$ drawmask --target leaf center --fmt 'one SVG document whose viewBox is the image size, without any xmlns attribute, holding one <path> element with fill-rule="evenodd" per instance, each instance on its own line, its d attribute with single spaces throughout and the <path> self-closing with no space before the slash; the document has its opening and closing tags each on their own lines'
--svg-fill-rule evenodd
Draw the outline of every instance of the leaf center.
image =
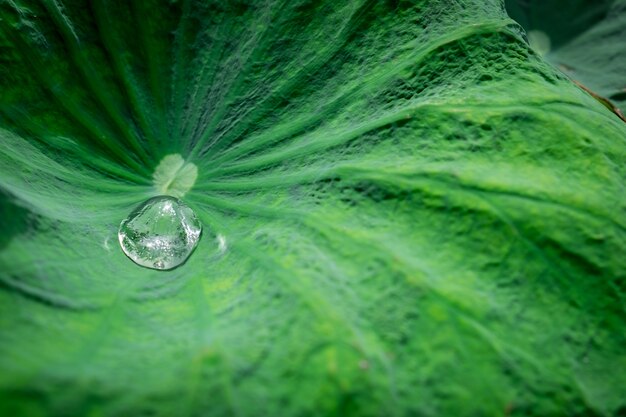
<svg viewBox="0 0 626 417">
<path fill-rule="evenodd" d="M 153 174 L 153 184 L 157 191 L 162 195 L 169 195 L 178 198 L 183 197 L 193 186 L 197 178 L 198 172 L 197 166 L 190 162 L 186 162 L 180 154 L 171 154 L 164 157 L 156 168 Z"/>
</svg>

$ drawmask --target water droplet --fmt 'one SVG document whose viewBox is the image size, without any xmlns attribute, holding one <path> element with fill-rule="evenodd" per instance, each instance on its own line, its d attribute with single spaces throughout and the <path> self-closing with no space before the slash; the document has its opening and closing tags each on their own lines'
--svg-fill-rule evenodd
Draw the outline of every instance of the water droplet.
<svg viewBox="0 0 626 417">
<path fill-rule="evenodd" d="M 169 196 L 158 196 L 150 199 L 138 206 L 126 219 L 121 222 L 118 234 L 120 245 L 125 254 L 137 264 L 149 268 L 163 270 L 172 269 L 184 263 L 196 246 L 199 240 L 202 228 L 201 224 L 194 212 L 179 199 Z"/>
</svg>

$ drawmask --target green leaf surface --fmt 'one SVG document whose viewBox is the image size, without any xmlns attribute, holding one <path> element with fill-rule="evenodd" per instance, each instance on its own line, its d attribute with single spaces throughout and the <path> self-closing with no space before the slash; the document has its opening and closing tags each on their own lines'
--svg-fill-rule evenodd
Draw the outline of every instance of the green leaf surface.
<svg viewBox="0 0 626 417">
<path fill-rule="evenodd" d="M 608 99 L 624 113 L 626 113 L 626 0 L 547 0 L 506 0 L 507 8 L 512 18 L 520 22 L 529 33 L 529 39 L 533 46 L 533 38 L 539 41 L 535 46 L 547 60 L 555 65 L 563 72 L 603 98 Z"/>
<path fill-rule="evenodd" d="M 498 0 L 334 1 L 134 1 L 4 0 L 0 10 L 0 416 L 617 416 L 626 413 L 626 189 L 626 125 L 529 47 L 520 28 Z M 140 268 L 124 256 L 117 243 L 117 227 L 133 208 L 159 192 L 157 178 L 182 179 L 185 200 L 205 225 L 199 246 L 183 266 L 166 272 Z M 185 175 L 183 161 L 198 168 L 195 182 Z M 171 169 L 156 168 L 170 154 Z"/>
</svg>

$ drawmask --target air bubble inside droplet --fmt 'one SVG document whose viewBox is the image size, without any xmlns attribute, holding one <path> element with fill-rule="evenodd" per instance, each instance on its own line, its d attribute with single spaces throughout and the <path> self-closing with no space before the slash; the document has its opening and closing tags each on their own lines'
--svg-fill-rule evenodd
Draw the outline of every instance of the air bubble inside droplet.
<svg viewBox="0 0 626 417">
<path fill-rule="evenodd" d="M 118 236 L 121 248 L 128 257 L 137 264 L 152 269 L 166 270 L 174 268 L 185 262 L 197 245 L 201 235 L 202 227 L 200 222 L 192 209 L 176 198 L 169 196 L 158 196 L 150 199 L 138 206 L 120 225 Z"/>
</svg>

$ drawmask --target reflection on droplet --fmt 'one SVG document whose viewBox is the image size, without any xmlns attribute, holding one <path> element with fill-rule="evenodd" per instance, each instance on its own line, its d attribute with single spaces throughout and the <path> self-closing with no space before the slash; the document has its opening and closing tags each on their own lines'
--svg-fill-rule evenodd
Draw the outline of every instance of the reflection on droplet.
<svg viewBox="0 0 626 417">
<path fill-rule="evenodd" d="M 184 263 L 196 246 L 199 240 L 202 228 L 201 224 L 194 212 L 179 199 L 169 196 L 159 196 L 148 200 L 136 208 L 120 225 L 118 236 L 121 248 L 127 256 L 137 264 L 149 268 L 163 270 L 172 269 Z"/>
</svg>

